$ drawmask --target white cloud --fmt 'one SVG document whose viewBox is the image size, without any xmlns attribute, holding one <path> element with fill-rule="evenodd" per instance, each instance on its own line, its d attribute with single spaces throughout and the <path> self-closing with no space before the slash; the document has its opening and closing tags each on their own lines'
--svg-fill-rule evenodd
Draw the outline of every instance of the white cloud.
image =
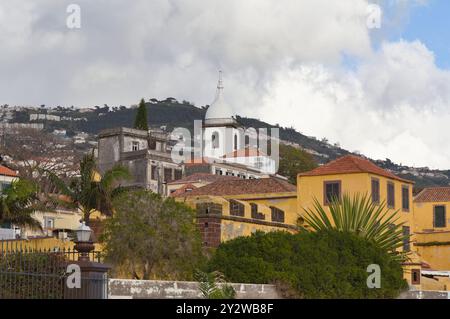
<svg viewBox="0 0 450 319">
<path fill-rule="evenodd" d="M 433 54 L 420 42 L 387 42 L 375 51 L 371 47 L 391 28 L 400 24 L 411 5 L 422 4 L 422 0 L 389 2 L 391 12 L 384 17 L 381 31 L 366 29 L 367 0 L 330 1 L 326 0 L 245 0 L 190 0 L 146 0 L 124 1 L 119 0 L 75 1 L 81 8 L 82 29 L 67 29 L 66 24 L 66 6 L 74 1 L 16 0 L 13 5 L 4 1 L 0 3 L 0 94 L 2 102 L 14 105 L 35 104 L 76 106 L 134 104 L 142 97 L 164 98 L 169 96 L 192 101 L 201 106 L 213 100 L 218 68 L 223 69 L 225 78 L 225 96 L 235 112 L 285 126 L 293 126 L 305 133 L 341 142 L 343 146 L 377 158 L 388 157 L 396 161 L 409 164 L 450 167 L 450 153 L 445 146 L 449 141 L 444 130 L 449 118 L 448 106 L 450 101 L 449 73 L 436 67 Z M 343 56 L 360 63 L 351 70 Z"/>
<path fill-rule="evenodd" d="M 280 70 L 264 98 L 264 106 L 260 109 L 261 117 L 266 118 L 270 117 L 276 122 L 295 127 L 308 134 L 328 137 L 331 141 L 339 141 L 343 147 L 359 151 L 375 158 L 389 158 L 397 162 L 412 165 L 439 167 L 450 167 L 450 150 L 446 146 L 450 141 L 445 129 L 450 118 L 450 72 L 441 70 L 436 67 L 433 54 L 421 43 L 400 41 L 395 43 L 386 43 L 355 71 L 341 71 L 331 70 L 319 65 L 305 65 L 299 68 Z M 275 104 L 278 112 L 273 112 Z"/>
</svg>

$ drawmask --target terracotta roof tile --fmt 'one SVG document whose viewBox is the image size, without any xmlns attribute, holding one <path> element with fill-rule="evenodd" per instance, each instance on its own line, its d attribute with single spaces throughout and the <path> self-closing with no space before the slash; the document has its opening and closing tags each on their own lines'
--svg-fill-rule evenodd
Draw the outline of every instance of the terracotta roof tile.
<svg viewBox="0 0 450 319">
<path fill-rule="evenodd" d="M 189 183 L 185 185 L 184 185 L 172 193 L 168 195 L 171 197 L 176 197 L 183 194 L 187 193 L 197 188 L 196 186 Z"/>
<path fill-rule="evenodd" d="M 421 191 L 414 199 L 414 202 L 445 202 L 450 201 L 450 187 L 429 187 L 431 188 L 426 188 Z"/>
<path fill-rule="evenodd" d="M 247 148 L 236 150 L 221 157 L 226 158 L 246 157 L 264 156 L 266 156 L 268 155 L 256 148 L 251 148 L 247 147 Z"/>
<path fill-rule="evenodd" d="M 222 196 L 230 195 L 249 194 L 277 193 L 292 192 L 296 192 L 296 186 L 280 179 L 271 177 L 272 178 L 250 179 L 232 179 L 220 180 L 199 188 L 195 189 L 188 193 L 180 195 L 178 196 L 199 196 L 203 195 Z"/>
<path fill-rule="evenodd" d="M 369 160 L 358 156 L 352 155 L 347 155 L 330 162 L 308 172 L 297 174 L 300 176 L 313 176 L 332 175 L 336 174 L 359 173 L 369 173 L 397 180 L 408 183 L 413 183 L 412 181 L 405 179 L 401 178 L 390 172 L 379 167 Z"/>
<path fill-rule="evenodd" d="M 17 173 L 14 171 L 4 166 L 0 165 L 0 175 L 14 177 L 18 177 Z"/>
<path fill-rule="evenodd" d="M 195 173 L 193 174 L 185 177 L 181 179 L 170 182 L 169 185 L 178 184 L 191 183 L 200 182 L 204 182 L 211 183 L 219 180 L 228 179 L 238 179 L 240 178 L 234 176 L 218 175 L 207 173 Z"/>
</svg>

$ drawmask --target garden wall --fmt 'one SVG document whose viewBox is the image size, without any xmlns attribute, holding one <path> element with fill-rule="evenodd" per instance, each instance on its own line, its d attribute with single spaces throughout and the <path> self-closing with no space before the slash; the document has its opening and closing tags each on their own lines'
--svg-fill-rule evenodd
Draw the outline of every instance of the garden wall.
<svg viewBox="0 0 450 319">
<path fill-rule="evenodd" d="M 198 282 L 174 281 L 137 280 L 121 279 L 109 279 L 109 290 L 110 298 L 131 299 L 196 299 L 201 298 L 201 294 L 198 288 Z M 280 297 L 274 285 L 252 284 L 231 284 L 235 290 L 237 299 L 279 299 Z"/>
</svg>

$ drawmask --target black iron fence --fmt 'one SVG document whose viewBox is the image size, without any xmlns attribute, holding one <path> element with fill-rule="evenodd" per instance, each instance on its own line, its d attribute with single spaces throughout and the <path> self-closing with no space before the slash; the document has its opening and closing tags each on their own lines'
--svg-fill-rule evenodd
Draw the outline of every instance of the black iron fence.
<svg viewBox="0 0 450 319">
<path fill-rule="evenodd" d="M 89 262 L 101 263 L 102 259 L 100 252 L 94 251 L 89 254 L 88 268 L 83 269 L 80 265 L 86 265 L 86 261 L 80 264 L 80 254 L 72 249 L 33 249 L 17 241 L 0 241 L 0 299 L 71 299 L 108 298 L 108 280 L 106 271 L 102 272 L 92 271 L 94 264 Z"/>
</svg>

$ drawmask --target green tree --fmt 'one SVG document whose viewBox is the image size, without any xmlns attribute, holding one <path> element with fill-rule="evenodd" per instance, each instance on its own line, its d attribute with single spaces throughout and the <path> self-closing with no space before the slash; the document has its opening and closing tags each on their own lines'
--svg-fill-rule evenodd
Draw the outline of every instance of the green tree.
<svg viewBox="0 0 450 319">
<path fill-rule="evenodd" d="M 325 210 L 318 200 L 314 198 L 314 205 L 312 209 L 306 209 L 304 218 L 306 223 L 315 231 L 326 230 L 336 230 L 342 232 L 346 232 L 353 233 L 357 235 L 373 242 L 379 247 L 390 253 L 393 257 L 402 260 L 406 257 L 405 254 L 398 253 L 397 249 L 402 246 L 404 240 L 409 240 L 409 237 L 404 236 L 402 226 L 405 224 L 399 222 L 400 217 L 397 211 L 391 212 L 386 206 L 384 202 L 379 204 L 373 202 L 370 196 L 357 194 L 352 197 L 345 193 L 341 199 L 334 198 L 329 206 L 329 215 Z"/>
<path fill-rule="evenodd" d="M 297 183 L 297 174 L 303 172 L 311 170 L 317 167 L 317 165 L 312 156 L 308 153 L 302 150 L 288 145 L 280 144 L 279 154 L 280 154 L 279 168 L 278 173 L 289 178 L 289 182 L 295 184 Z"/>
<path fill-rule="evenodd" d="M 200 235 L 194 220 L 194 211 L 187 206 L 170 198 L 164 200 L 157 194 L 144 190 L 134 190 L 123 194 L 114 200 L 115 213 L 113 217 L 107 220 L 101 240 L 104 244 L 105 258 L 115 266 L 115 271 L 137 279 L 148 279 L 152 278 L 167 279 L 193 279 L 194 269 L 201 267 L 202 257 L 202 249 Z"/>
<path fill-rule="evenodd" d="M 80 176 L 74 177 L 67 181 L 57 176 L 55 173 L 47 171 L 50 179 L 59 193 L 66 196 L 66 200 L 56 200 L 57 203 L 79 209 L 82 212 L 84 221 L 89 225 L 89 217 L 93 211 L 97 210 L 106 215 L 111 216 L 113 211 L 113 207 L 112 202 L 114 198 L 123 192 L 125 188 L 117 184 L 122 180 L 126 180 L 130 178 L 130 173 L 125 167 L 118 165 L 107 171 L 102 175 L 99 174 L 95 159 L 93 153 L 84 156 L 80 163 Z"/>
<path fill-rule="evenodd" d="M 146 105 L 144 99 L 141 99 L 136 115 L 134 124 L 134 128 L 137 129 L 148 131 L 148 125 L 147 112 Z"/>
<path fill-rule="evenodd" d="M 275 282 L 285 297 L 306 298 L 353 298 L 395 298 L 408 287 L 403 277 L 403 271 L 400 263 L 373 242 L 352 233 L 329 230 L 324 230 L 317 232 L 301 232 L 297 234 L 292 234 L 285 232 L 271 232 L 267 233 L 257 232 L 248 237 L 239 237 L 221 244 L 208 264 L 207 271 L 217 270 L 223 273 L 227 279 L 233 282 L 268 284 Z M 381 289 L 370 289 L 367 285 L 367 279 L 370 274 L 366 270 L 370 264 L 378 264 L 381 269 Z"/>
<path fill-rule="evenodd" d="M 41 229 L 41 224 L 33 216 L 34 212 L 40 208 L 41 204 L 37 194 L 37 186 L 31 181 L 22 179 L 12 182 L 11 186 L 5 190 L 0 195 L 0 225 L 15 225 L 21 227 L 29 227 L 35 229 Z"/>
</svg>

